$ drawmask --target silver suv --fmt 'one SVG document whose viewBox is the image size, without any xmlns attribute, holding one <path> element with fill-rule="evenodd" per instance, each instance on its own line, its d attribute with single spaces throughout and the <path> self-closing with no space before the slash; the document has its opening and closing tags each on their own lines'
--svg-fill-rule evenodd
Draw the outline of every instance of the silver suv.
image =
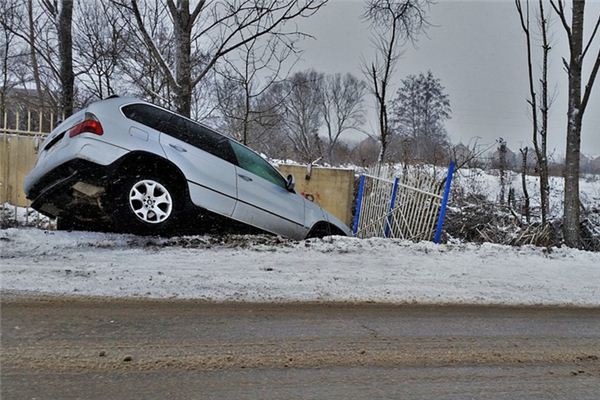
<svg viewBox="0 0 600 400">
<path fill-rule="evenodd" d="M 60 123 L 48 136 L 41 146 L 37 163 L 25 180 L 25 192 L 35 209 L 58 219 L 59 229 L 108 229 L 145 234 L 161 234 L 214 227 L 218 229 L 232 225 L 243 225 L 295 239 L 333 234 L 349 235 L 350 231 L 340 220 L 295 192 L 293 176 L 283 177 L 273 166 L 251 149 L 203 125 L 164 109 L 137 99 L 116 97 L 94 103 Z"/>
</svg>

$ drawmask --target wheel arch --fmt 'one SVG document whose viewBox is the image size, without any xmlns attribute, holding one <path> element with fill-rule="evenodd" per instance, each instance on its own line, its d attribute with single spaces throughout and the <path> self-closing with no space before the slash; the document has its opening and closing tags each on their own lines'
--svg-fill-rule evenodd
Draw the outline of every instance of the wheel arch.
<svg viewBox="0 0 600 400">
<path fill-rule="evenodd" d="M 123 174 L 129 174 L 139 172 L 146 172 L 155 173 L 165 177 L 176 181 L 176 189 L 181 191 L 189 200 L 189 190 L 186 177 L 180 169 L 171 161 L 163 157 L 153 153 L 142 151 L 133 151 L 122 157 L 113 164 L 114 166 L 113 174 L 114 178 L 118 180 Z"/>
<path fill-rule="evenodd" d="M 346 236 L 346 233 L 341 229 L 335 225 L 329 222 L 324 220 L 320 220 L 313 224 L 307 235 L 307 238 L 311 238 L 328 236 L 335 235 L 342 236 Z"/>
</svg>

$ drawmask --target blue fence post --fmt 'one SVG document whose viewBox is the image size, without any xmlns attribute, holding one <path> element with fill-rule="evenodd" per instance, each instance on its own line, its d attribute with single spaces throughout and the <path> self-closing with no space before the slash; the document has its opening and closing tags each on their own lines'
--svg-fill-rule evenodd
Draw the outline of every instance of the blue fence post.
<svg viewBox="0 0 600 400">
<path fill-rule="evenodd" d="M 353 228 L 353 235 L 356 236 L 358 232 L 358 226 L 361 209 L 362 203 L 363 193 L 364 189 L 365 177 L 364 175 L 361 175 L 359 181 L 359 186 L 358 193 L 357 202 L 354 219 Z"/>
<path fill-rule="evenodd" d="M 447 206 L 448 199 L 450 191 L 452 178 L 454 172 L 455 164 L 452 160 L 449 166 L 443 197 L 439 216 L 435 233 L 434 239 L 434 243 L 439 244 L 441 237 L 442 230 Z"/>
<path fill-rule="evenodd" d="M 390 232 L 391 218 L 391 214 L 393 211 L 397 194 L 399 179 L 397 176 L 394 180 L 392 191 L 391 199 L 390 203 L 389 212 L 384 228 L 384 237 L 388 239 Z"/>
</svg>

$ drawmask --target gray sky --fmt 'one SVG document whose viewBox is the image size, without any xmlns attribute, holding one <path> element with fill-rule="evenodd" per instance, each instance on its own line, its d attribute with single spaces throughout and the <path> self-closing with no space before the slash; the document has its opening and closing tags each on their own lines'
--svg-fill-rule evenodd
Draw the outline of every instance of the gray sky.
<svg viewBox="0 0 600 400">
<path fill-rule="evenodd" d="M 526 101 L 528 94 L 525 42 L 513 1 L 508 0 L 498 1 L 487 0 L 473 1 L 439 0 L 431 9 L 429 15 L 432 25 L 426 36 L 421 36 L 416 48 L 407 46 L 396 70 L 395 83 L 407 75 L 431 70 L 446 88 L 451 102 L 453 117 L 446 125 L 452 141 L 468 143 L 471 138 L 482 137 L 481 143 L 493 143 L 496 138 L 503 136 L 513 150 L 532 141 L 530 115 Z M 302 61 L 297 64 L 296 69 L 314 68 L 324 72 L 350 72 L 361 77 L 361 59 L 370 57 L 372 50 L 368 25 L 361 20 L 363 2 L 355 0 L 334 0 L 314 16 L 300 23 L 300 29 L 315 36 L 316 40 L 307 40 L 301 45 L 305 50 Z M 567 104 L 566 100 L 567 80 L 560 57 L 569 57 L 564 31 L 556 18 L 552 26 L 552 46 L 549 79 L 551 88 L 556 89 L 556 98 L 550 112 L 549 151 L 564 155 Z M 584 154 L 600 155 L 600 76 L 596 83 L 584 116 L 582 138 L 582 150 Z M 588 38 L 593 22 L 600 12 L 600 0 L 587 1 L 585 26 Z M 588 52 L 585 72 L 587 77 L 600 42 L 600 37 L 596 37 L 594 47 Z M 375 114 L 371 108 L 369 125 L 373 131 L 376 125 Z M 539 61 L 534 67 L 537 71 L 541 70 Z M 367 104 L 373 105 L 370 97 Z"/>
</svg>

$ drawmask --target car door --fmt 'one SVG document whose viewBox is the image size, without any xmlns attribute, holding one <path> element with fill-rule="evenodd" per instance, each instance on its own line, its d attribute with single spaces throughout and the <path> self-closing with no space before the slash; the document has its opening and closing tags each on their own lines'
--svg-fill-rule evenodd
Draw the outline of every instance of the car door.
<svg viewBox="0 0 600 400">
<path fill-rule="evenodd" d="M 228 216 L 233 214 L 236 204 L 237 190 L 236 167 L 232 163 L 235 159 L 228 139 L 211 130 L 175 114 L 171 114 L 171 118 L 162 122 L 160 142 L 168 158 L 180 168 L 188 180 L 191 200 L 196 205 L 217 213 Z"/>
<path fill-rule="evenodd" d="M 238 202 L 233 217 L 238 220 L 271 232 L 293 238 L 303 239 L 309 229 L 305 226 L 305 210 L 304 199 L 295 193 L 287 190 L 285 179 L 262 157 L 246 147 L 231 140 L 231 145 L 237 161 L 236 172 L 238 188 Z"/>
</svg>

